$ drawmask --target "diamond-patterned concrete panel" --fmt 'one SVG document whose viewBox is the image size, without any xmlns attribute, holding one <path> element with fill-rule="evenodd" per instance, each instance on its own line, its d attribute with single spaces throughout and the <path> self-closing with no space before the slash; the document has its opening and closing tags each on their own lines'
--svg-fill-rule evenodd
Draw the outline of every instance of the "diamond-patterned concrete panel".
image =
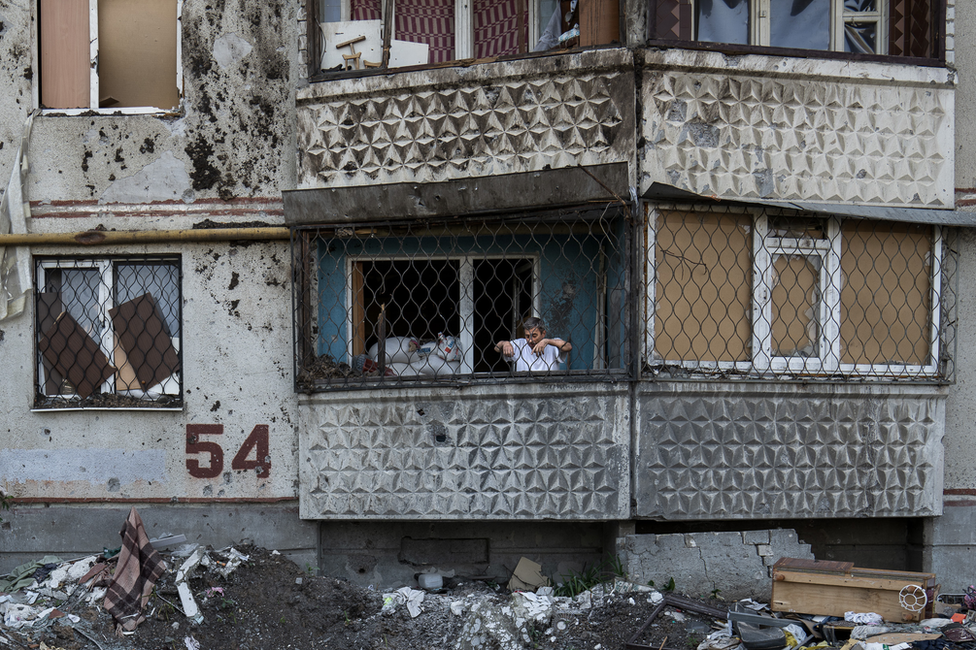
<svg viewBox="0 0 976 650">
<path fill-rule="evenodd" d="M 847 389 L 848 394 L 807 392 L 771 386 L 766 394 L 742 387 L 716 392 L 691 390 L 676 394 L 647 391 L 640 399 L 639 461 L 635 477 L 638 515 L 676 519 L 808 517 L 927 516 L 941 513 L 943 397 L 892 390 L 892 395 Z"/>
<path fill-rule="evenodd" d="M 509 393 L 473 391 L 465 396 L 432 393 L 413 397 L 391 394 L 320 396 L 302 406 L 300 506 L 303 518 L 417 518 L 432 519 L 459 518 L 599 520 L 629 517 L 629 431 L 625 392 L 573 390 L 555 396 L 542 385 Z"/>
<path fill-rule="evenodd" d="M 462 82 L 434 89 L 394 87 L 368 94 L 343 93 L 299 105 L 300 188 L 304 188 L 384 182 L 423 182 L 475 176 L 521 172 L 581 164 L 593 164 L 629 160 L 633 141 L 633 84 L 624 74 L 573 70 L 557 74 L 498 78 L 485 83 Z"/>
<path fill-rule="evenodd" d="M 757 71 L 747 74 L 731 66 L 725 74 L 664 66 L 644 70 L 644 121 L 647 139 L 641 166 L 645 187 L 652 182 L 668 183 L 704 195 L 745 198 L 944 207 L 951 205 L 953 193 L 951 145 L 952 89 L 909 83 L 864 82 L 859 80 L 782 75 Z"/>
</svg>

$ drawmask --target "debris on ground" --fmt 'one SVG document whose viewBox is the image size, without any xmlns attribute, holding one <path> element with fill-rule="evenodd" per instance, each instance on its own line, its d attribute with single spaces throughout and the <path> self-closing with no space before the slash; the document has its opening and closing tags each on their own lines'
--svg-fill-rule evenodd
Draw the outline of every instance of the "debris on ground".
<svg viewBox="0 0 976 650">
<path fill-rule="evenodd" d="M 186 543 L 157 551 L 168 569 L 158 576 L 141 613 L 146 619 L 127 636 L 116 636 L 116 623 L 105 607 L 106 588 L 117 568 L 118 556 L 111 552 L 66 561 L 48 556 L 22 566 L 0 581 L 7 593 L 0 593 L 0 649 L 153 650 L 179 648 L 206 650 L 362 649 L 511 650 L 805 650 L 973 650 L 976 646 L 976 615 L 961 596 L 954 602 L 940 602 L 937 616 L 912 623 L 878 620 L 876 612 L 849 612 L 845 618 L 771 611 L 768 605 L 754 601 L 726 603 L 716 593 L 693 598 L 612 577 L 566 596 L 564 584 L 514 592 L 488 579 L 439 574 L 422 582 L 438 587 L 425 589 L 409 585 L 389 592 L 355 585 L 344 579 L 312 575 L 277 552 L 247 544 L 217 549 Z"/>
</svg>

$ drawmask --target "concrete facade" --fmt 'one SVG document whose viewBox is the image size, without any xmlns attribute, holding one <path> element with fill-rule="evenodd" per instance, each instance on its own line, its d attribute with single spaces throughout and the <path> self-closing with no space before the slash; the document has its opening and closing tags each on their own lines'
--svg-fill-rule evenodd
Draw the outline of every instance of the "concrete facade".
<svg viewBox="0 0 976 650">
<path fill-rule="evenodd" d="M 645 45 L 647 2 L 623 2 L 622 45 L 413 70 L 309 79 L 308 13 L 298 0 L 213 5 L 185 0 L 179 5 L 181 105 L 172 111 L 44 110 L 35 119 L 30 145 L 28 234 L 49 235 L 99 231 L 158 233 L 157 241 L 88 246 L 34 242 L 32 257 L 178 255 L 180 275 L 182 391 L 178 408 L 36 409 L 37 339 L 34 310 L 0 323 L 0 408 L 5 414 L 0 450 L 0 483 L 16 504 L 0 528 L 0 571 L 47 552 L 73 556 L 113 545 L 126 508 L 137 505 L 152 535 L 174 532 L 216 547 L 247 539 L 364 584 L 405 585 L 422 567 L 504 577 L 525 554 L 556 576 L 620 553 L 632 578 L 704 593 L 760 589 L 774 556 L 841 553 L 864 558 L 886 548 L 879 567 L 936 570 L 949 593 L 976 580 L 976 569 L 958 570 L 975 541 L 969 521 L 976 515 L 976 462 L 966 438 L 974 420 L 970 278 L 976 245 L 971 229 L 958 231 L 959 272 L 953 386 L 939 381 L 862 381 L 833 377 L 680 377 L 643 366 L 638 332 L 631 331 L 633 367 L 604 381 L 493 383 L 408 389 L 304 391 L 295 381 L 292 247 L 280 228 L 357 223 L 366 193 L 383 198 L 384 217 L 457 214 L 426 202 L 425 187 L 451 190 L 503 175 L 545 179 L 548 172 L 616 165 L 620 173 L 604 200 L 655 218 L 657 185 L 727 201 L 774 202 L 797 214 L 795 204 L 937 212 L 975 204 L 972 47 L 954 37 L 976 28 L 976 10 L 947 3 L 945 64 L 922 65 L 750 51 L 744 54 Z M 37 4 L 0 2 L 0 84 L 0 177 L 7 178 L 29 113 L 39 106 Z M 640 216 L 633 224 L 631 302 L 642 305 L 654 286 L 653 269 L 637 240 L 650 230 Z M 537 212 L 599 188 L 599 181 L 533 196 L 510 192 L 504 210 Z M 179 233 L 202 229 L 253 228 L 257 239 L 245 241 L 228 232 L 204 243 Z M 771 520 L 825 531 L 814 543 L 765 526 Z M 915 523 L 925 523 L 922 541 L 909 534 Z M 267 440 L 265 459 L 249 441 Z M 854 530 L 864 517 L 878 530 Z M 689 531 L 657 534 L 676 524 Z M 288 205 L 301 192 L 301 211 Z"/>
</svg>

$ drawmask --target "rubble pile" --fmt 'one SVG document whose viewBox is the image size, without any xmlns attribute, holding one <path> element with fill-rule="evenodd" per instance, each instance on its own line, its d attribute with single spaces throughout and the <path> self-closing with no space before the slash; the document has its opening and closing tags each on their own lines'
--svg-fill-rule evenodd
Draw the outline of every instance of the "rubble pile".
<svg viewBox="0 0 976 650">
<path fill-rule="evenodd" d="M 536 570 L 539 566 L 525 559 L 503 585 L 502 580 L 468 579 L 437 571 L 417 574 L 417 584 L 389 591 L 354 585 L 345 580 L 315 575 L 310 566 L 303 570 L 277 552 L 248 545 L 217 549 L 186 543 L 182 535 L 140 544 L 138 534 L 131 534 L 125 547 L 69 561 L 47 556 L 25 564 L 0 579 L 0 648 L 52 650 L 262 649 L 284 648 L 511 650 L 533 648 L 553 650 L 972 650 L 976 647 L 976 592 L 951 598 L 910 583 L 896 589 L 898 581 L 861 580 L 853 571 L 833 576 L 821 568 L 800 580 L 805 570 L 785 563 L 778 569 L 795 573 L 778 581 L 793 587 L 774 587 L 770 605 L 749 600 L 730 603 L 712 597 L 693 599 L 614 577 L 571 596 Z M 899 611 L 886 617 L 871 611 L 849 611 L 840 616 L 800 611 L 820 602 L 843 606 L 845 597 L 884 605 L 890 595 Z M 160 568 L 151 572 L 129 570 L 126 590 L 118 590 L 124 566 L 135 559 Z M 130 517 L 131 533 L 138 533 L 138 521 Z M 131 598 L 112 598 L 112 592 L 131 594 Z M 136 609 L 118 609 L 121 599 Z M 841 590 L 824 601 L 824 594 L 835 588 Z"/>
</svg>

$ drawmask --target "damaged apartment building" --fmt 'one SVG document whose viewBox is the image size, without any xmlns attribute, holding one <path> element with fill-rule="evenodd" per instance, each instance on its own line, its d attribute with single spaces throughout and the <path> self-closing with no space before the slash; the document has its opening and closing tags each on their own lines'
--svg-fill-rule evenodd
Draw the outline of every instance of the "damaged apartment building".
<svg viewBox="0 0 976 650">
<path fill-rule="evenodd" d="M 9 316 L 0 322 L 4 424 L 0 484 L 14 500 L 0 531 L 0 570 L 49 552 L 70 556 L 112 545 L 128 507 L 137 506 L 152 538 L 171 533 L 216 546 L 249 539 L 326 573 L 376 585 L 406 584 L 425 568 L 505 578 L 524 555 L 555 577 L 614 555 L 639 581 L 693 580 L 667 563 L 690 548 L 707 568 L 738 544 L 762 562 L 798 552 L 880 568 L 934 571 L 950 593 L 976 580 L 967 552 L 976 542 L 974 293 L 976 149 L 973 46 L 954 36 L 976 22 L 976 9 L 947 0 L 334 0 L 208 3 L 201 0 L 0 0 L 0 142 L 6 212 L 3 283 Z M 559 364 L 528 372 L 498 351 L 535 329 L 531 317 L 542 318 L 546 338 L 568 342 Z"/>
</svg>

